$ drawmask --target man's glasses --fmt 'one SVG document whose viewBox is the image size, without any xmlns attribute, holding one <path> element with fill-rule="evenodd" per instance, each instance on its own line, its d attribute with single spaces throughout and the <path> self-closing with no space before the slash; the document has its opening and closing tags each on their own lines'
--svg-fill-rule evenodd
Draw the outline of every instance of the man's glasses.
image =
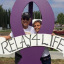
<svg viewBox="0 0 64 64">
<path fill-rule="evenodd" d="M 23 18 L 21 19 L 29 21 L 29 18 Z"/>
</svg>

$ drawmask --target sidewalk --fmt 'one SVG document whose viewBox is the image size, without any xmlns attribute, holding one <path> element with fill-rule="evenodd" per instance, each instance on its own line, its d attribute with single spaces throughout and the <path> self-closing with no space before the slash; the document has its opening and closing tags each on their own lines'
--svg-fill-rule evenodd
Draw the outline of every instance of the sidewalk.
<svg viewBox="0 0 64 64">
<path fill-rule="evenodd" d="M 50 51 L 51 58 L 54 59 L 64 59 L 63 54 L 57 51 Z M 4 57 L 9 58 L 10 57 L 14 58 L 15 56 L 14 52 L 13 54 L 9 55 L 0 55 L 0 57 Z"/>
<path fill-rule="evenodd" d="M 0 57 L 4 57 L 9 58 L 11 57 L 12 58 L 16 57 L 15 56 L 14 52 L 13 54 L 7 55 L 0 55 Z"/>
<path fill-rule="evenodd" d="M 63 54 L 57 51 L 50 51 L 51 58 L 54 59 L 64 59 Z"/>
</svg>

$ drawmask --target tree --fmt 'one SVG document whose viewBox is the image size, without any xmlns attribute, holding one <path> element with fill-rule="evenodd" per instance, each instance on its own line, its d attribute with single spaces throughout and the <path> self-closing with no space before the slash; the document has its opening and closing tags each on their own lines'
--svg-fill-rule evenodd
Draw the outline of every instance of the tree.
<svg viewBox="0 0 64 64">
<path fill-rule="evenodd" d="M 59 13 L 61 14 L 58 14 L 57 18 L 57 22 L 62 26 L 64 23 L 64 14 L 63 13 Z"/>
<path fill-rule="evenodd" d="M 9 8 L 8 13 L 8 18 L 7 25 L 8 23 L 10 27 L 10 18 L 11 12 Z"/>
<path fill-rule="evenodd" d="M 34 13 L 33 11 L 33 18 L 36 19 L 41 19 L 41 13 L 39 11 L 35 11 Z"/>
<path fill-rule="evenodd" d="M 5 29 L 7 28 L 7 24 L 11 25 L 10 24 L 10 8 L 8 11 L 3 9 L 1 4 L 0 6 L 0 27 L 4 27 L 2 28 Z"/>
<path fill-rule="evenodd" d="M 3 9 L 1 4 L 0 6 L 0 28 L 2 26 L 3 14 Z"/>
</svg>

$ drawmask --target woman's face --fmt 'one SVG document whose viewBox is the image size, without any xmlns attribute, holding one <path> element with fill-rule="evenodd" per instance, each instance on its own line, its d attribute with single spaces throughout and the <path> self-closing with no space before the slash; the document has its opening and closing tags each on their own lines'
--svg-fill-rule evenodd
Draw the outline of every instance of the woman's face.
<svg viewBox="0 0 64 64">
<path fill-rule="evenodd" d="M 40 22 L 35 22 L 34 24 L 34 28 L 37 33 L 38 33 L 41 27 L 41 26 Z"/>
</svg>

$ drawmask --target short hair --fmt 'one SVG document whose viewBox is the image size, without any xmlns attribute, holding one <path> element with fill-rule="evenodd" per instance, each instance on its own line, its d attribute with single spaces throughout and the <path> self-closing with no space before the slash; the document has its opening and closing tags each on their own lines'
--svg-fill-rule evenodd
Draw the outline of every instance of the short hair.
<svg viewBox="0 0 64 64">
<path fill-rule="evenodd" d="M 32 24 L 34 27 L 34 23 L 39 22 L 41 26 L 42 24 L 42 20 L 40 19 L 34 19 L 32 20 Z"/>
<path fill-rule="evenodd" d="M 32 24 L 33 28 L 34 26 L 34 24 L 38 22 L 39 22 L 41 26 L 42 24 L 42 22 L 41 21 L 37 21 Z"/>
</svg>

